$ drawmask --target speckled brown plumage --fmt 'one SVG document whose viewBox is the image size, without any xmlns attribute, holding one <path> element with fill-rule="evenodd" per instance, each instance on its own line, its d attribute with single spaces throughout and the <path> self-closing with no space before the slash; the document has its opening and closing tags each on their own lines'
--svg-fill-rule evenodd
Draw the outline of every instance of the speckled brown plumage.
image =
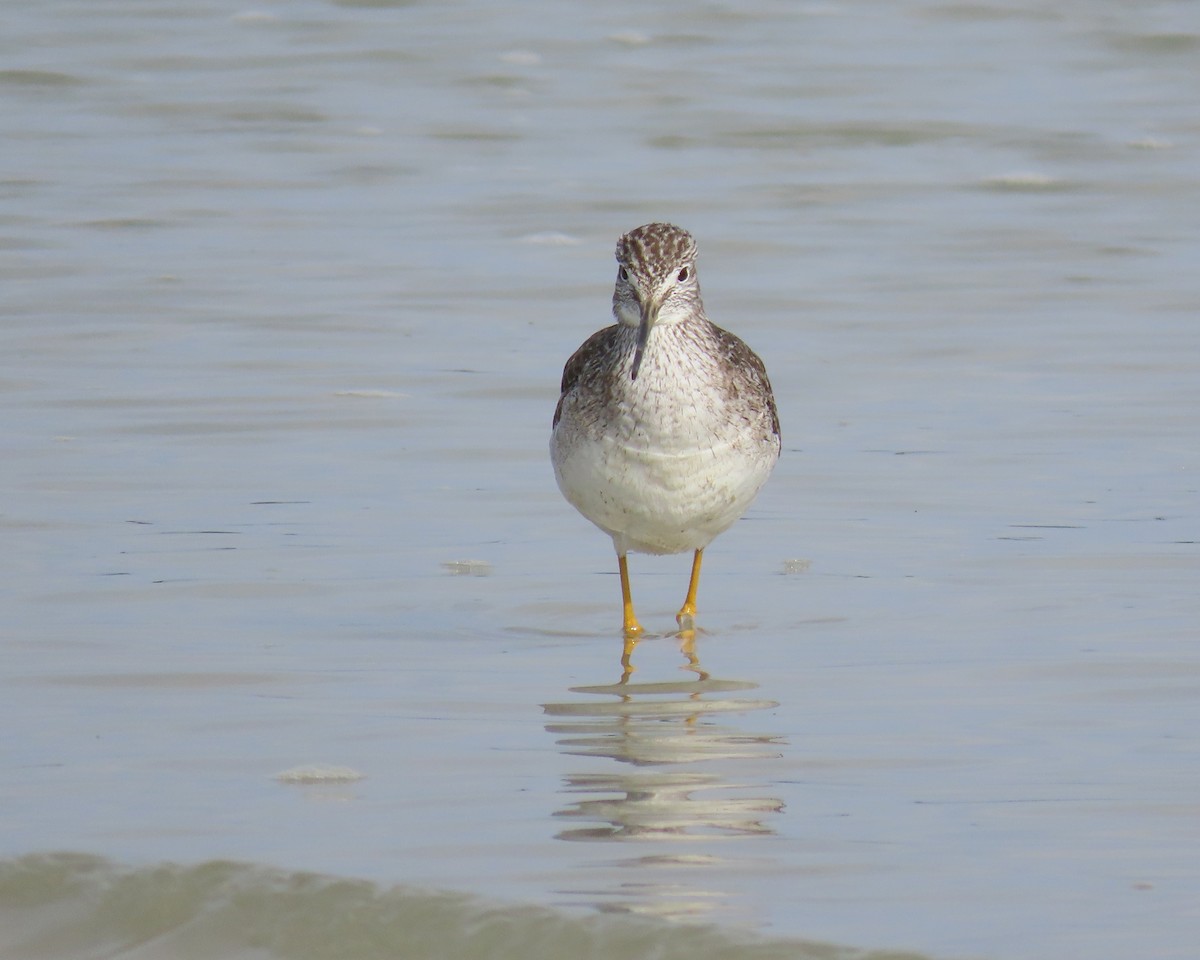
<svg viewBox="0 0 1200 960">
<path fill-rule="evenodd" d="M 552 426 L 551 453 L 559 486 L 568 500 L 611 537 L 621 562 L 628 636 L 632 614 L 623 558 L 629 550 L 653 553 L 697 552 L 689 598 L 694 597 L 700 552 L 743 513 L 769 475 L 780 452 L 779 417 L 764 363 L 740 338 L 710 322 L 705 314 L 695 270 L 696 244 L 689 233 L 669 224 L 650 224 L 627 233 L 617 244 L 618 273 L 613 296 L 614 324 L 591 335 L 566 363 Z"/>
</svg>

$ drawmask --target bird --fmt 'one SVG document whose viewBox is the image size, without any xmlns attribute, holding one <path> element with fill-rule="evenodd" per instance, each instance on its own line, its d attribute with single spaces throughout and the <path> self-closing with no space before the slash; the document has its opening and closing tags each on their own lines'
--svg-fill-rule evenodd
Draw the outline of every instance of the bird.
<svg viewBox="0 0 1200 960">
<path fill-rule="evenodd" d="M 781 451 L 780 421 L 764 362 L 742 339 L 711 322 L 704 311 L 696 265 L 698 247 L 690 232 L 672 224 L 658 222 L 642 225 L 620 237 L 616 246 L 617 273 L 612 300 L 614 323 L 592 334 L 566 362 L 552 423 L 550 454 L 557 483 L 566 500 L 611 539 L 618 559 L 623 611 L 622 630 L 628 649 L 644 632 L 631 599 L 628 552 L 659 554 L 693 553 L 688 591 L 676 618 L 681 637 L 694 637 L 697 593 L 703 555 L 710 543 L 743 515 L 772 472 Z"/>
</svg>

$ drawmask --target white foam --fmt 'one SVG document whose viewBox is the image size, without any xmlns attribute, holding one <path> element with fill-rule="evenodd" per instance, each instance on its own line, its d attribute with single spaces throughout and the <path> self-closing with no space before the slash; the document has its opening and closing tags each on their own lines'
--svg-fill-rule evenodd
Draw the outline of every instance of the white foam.
<svg viewBox="0 0 1200 960">
<path fill-rule="evenodd" d="M 1042 189 L 1058 185 L 1059 181 L 1047 174 L 1035 171 L 1015 171 L 987 178 L 984 182 L 987 186 L 1012 189 Z"/>
<path fill-rule="evenodd" d="M 581 244 L 581 239 L 565 233 L 554 231 L 546 231 L 527 235 L 521 238 L 521 243 L 550 246 L 571 246 Z"/>
<path fill-rule="evenodd" d="M 454 576 L 489 576 L 493 568 L 489 562 L 481 560 L 456 560 L 443 562 L 442 567 Z"/>
<path fill-rule="evenodd" d="M 334 395 L 340 397 L 366 398 L 370 399 L 387 398 L 401 398 L 409 395 L 400 392 L 382 389 L 351 389 L 347 390 L 335 391 Z"/>
<path fill-rule="evenodd" d="M 275 775 L 274 779 L 282 783 L 296 784 L 347 783 L 364 779 L 365 775 L 351 768 L 319 764 L 312 764 L 299 766 L 286 770 Z"/>
</svg>

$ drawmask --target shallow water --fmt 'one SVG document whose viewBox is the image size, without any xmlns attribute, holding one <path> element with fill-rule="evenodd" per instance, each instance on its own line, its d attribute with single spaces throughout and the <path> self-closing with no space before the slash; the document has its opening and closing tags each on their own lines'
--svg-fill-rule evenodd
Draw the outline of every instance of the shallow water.
<svg viewBox="0 0 1200 960">
<path fill-rule="evenodd" d="M 232 860 L 254 891 L 293 882 L 299 870 L 371 884 L 364 898 L 466 896 L 459 919 L 511 904 L 517 931 L 550 923 L 549 956 L 584 933 L 594 911 L 641 914 L 666 952 L 687 935 L 672 920 L 718 924 L 720 949 L 746 950 L 746 936 L 941 956 L 1191 957 L 1200 916 L 1197 193 L 1200 24 L 1188 3 L 772 4 L 49 3 L 12 9 L 0 42 L 5 956 L 78 956 L 79 943 L 53 940 L 76 917 L 106 957 L 167 955 L 233 889 L 182 884 L 181 909 L 159 931 L 112 935 L 112 915 L 87 912 L 107 886 Z M 710 549 L 701 594 L 702 633 L 690 660 L 668 636 L 642 642 L 622 690 L 616 578 L 608 542 L 558 497 L 545 446 L 562 361 L 607 315 L 618 233 L 652 218 L 692 229 L 712 318 L 743 335 L 768 362 L 780 404 L 785 455 L 751 513 Z M 647 627 L 665 631 L 678 607 L 688 559 L 633 557 L 634 588 Z M 361 917 L 356 933 L 402 947 L 427 935 L 357 909 L 302 905 L 281 926 L 302 931 L 300 916 Z M 249 927 L 196 956 L 294 955 Z M 29 865 L 67 872 L 66 893 L 29 880 Z M 138 894 L 116 904 L 121 927 L 153 902 Z"/>
</svg>

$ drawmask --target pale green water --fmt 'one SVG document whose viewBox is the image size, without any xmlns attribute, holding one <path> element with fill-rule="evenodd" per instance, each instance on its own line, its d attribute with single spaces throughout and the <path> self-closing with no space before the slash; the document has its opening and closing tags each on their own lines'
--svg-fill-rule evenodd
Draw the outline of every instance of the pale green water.
<svg viewBox="0 0 1200 960">
<path fill-rule="evenodd" d="M 707 926 L 667 925 L 620 917 L 573 917 L 533 906 L 507 907 L 460 895 L 409 888 L 380 889 L 362 881 L 332 879 L 310 874 L 291 874 L 227 862 L 121 871 L 95 857 L 63 855 L 27 858 L 0 866 L 0 944 L 9 956 L 181 958 L 222 957 L 340 958 L 344 960 L 387 960 L 394 957 L 473 958 L 646 957 L 697 960 L 918 960 L 918 955 L 891 951 L 858 951 L 820 943 L 764 938 Z"/>
<path fill-rule="evenodd" d="M 389 903 L 453 903 L 451 928 L 507 904 L 522 943 L 546 933 L 546 955 L 627 955 L 594 931 L 629 922 L 667 956 L 693 942 L 672 921 L 714 923 L 713 950 L 801 950 L 800 942 L 948 957 L 1192 957 L 1200 913 L 1199 379 L 1197 188 L 1200 19 L 1188 3 L 631 5 L 52 3 L 8 9 L 0 45 L 0 444 L 2 779 L 5 957 L 172 956 L 195 928 L 194 956 L 349 956 L 306 934 L 306 916 L 386 944 L 381 955 L 470 956 L 470 946 L 391 916 Z M 754 509 L 709 551 L 696 667 L 666 638 L 642 643 L 630 701 L 603 690 L 620 676 L 616 577 L 609 544 L 557 496 L 545 449 L 562 361 L 608 314 L 614 238 L 635 224 L 663 217 L 696 234 L 708 310 L 765 357 L 780 401 L 785 457 Z M 261 896 L 302 871 L 343 878 L 383 912 L 321 896 L 283 910 L 272 942 L 222 912 L 240 888 Z M 646 627 L 666 630 L 682 596 L 688 559 L 633 558 L 634 583 Z M 138 924 L 159 869 L 181 878 L 178 911 L 153 941 Z M 64 889 L 30 881 L 26 867 L 59 850 Z M 362 777 L 309 784 L 277 776 L 316 763 Z M 88 912 L 111 882 L 133 891 L 106 913 Z"/>
</svg>

